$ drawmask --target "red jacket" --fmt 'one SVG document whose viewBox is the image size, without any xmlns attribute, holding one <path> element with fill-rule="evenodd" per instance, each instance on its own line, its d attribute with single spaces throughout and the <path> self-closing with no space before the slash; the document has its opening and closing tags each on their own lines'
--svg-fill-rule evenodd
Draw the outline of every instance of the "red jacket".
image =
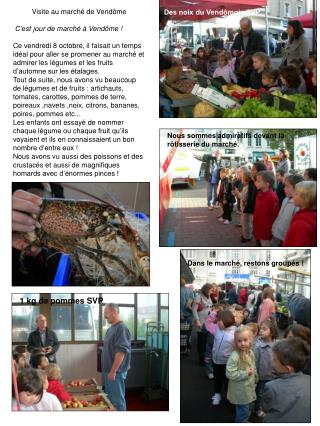
<svg viewBox="0 0 320 426">
<path fill-rule="evenodd" d="M 316 246 L 317 241 L 316 218 L 316 210 L 302 209 L 297 212 L 293 217 L 283 243 L 283 247 L 303 247 Z"/>
<path fill-rule="evenodd" d="M 58 380 L 57 380 L 52 379 L 48 380 L 49 385 L 47 391 L 48 392 L 53 394 L 58 398 L 60 402 L 71 400 L 71 397 L 69 393 L 65 391 L 63 384 Z"/>
<path fill-rule="evenodd" d="M 248 296 L 247 291 L 247 289 L 246 288 L 242 288 L 239 293 L 238 300 L 238 304 L 243 305 L 245 305 L 247 301 Z"/>
<path fill-rule="evenodd" d="M 272 233 L 271 231 L 273 222 L 274 222 L 279 212 L 279 200 L 276 194 L 270 189 L 265 192 L 259 191 L 256 198 L 255 206 L 253 216 L 253 232 L 255 239 L 260 240 L 272 240 Z"/>
</svg>

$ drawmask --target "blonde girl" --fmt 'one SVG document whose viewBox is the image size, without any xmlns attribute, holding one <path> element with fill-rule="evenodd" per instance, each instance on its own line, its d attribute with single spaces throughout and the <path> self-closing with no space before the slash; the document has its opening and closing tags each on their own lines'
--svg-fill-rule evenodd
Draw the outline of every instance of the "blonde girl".
<svg viewBox="0 0 320 426">
<path fill-rule="evenodd" d="M 299 207 L 299 211 L 294 215 L 284 240 L 283 245 L 285 247 L 294 246 L 305 247 L 316 246 L 317 242 L 316 235 L 317 235 L 316 218 L 316 181 L 304 181 L 296 184 L 293 196 L 294 206 Z"/>
<path fill-rule="evenodd" d="M 234 335 L 234 350 L 229 357 L 226 368 L 226 376 L 229 380 L 227 397 L 230 402 L 235 405 L 235 409 L 236 413 L 235 418 L 235 423 L 247 422 L 250 415 L 250 406 L 252 402 L 256 400 L 255 386 L 258 378 L 255 366 L 254 354 L 252 350 L 253 336 L 249 327 L 245 326 L 241 326 L 236 331 Z"/>
<path fill-rule="evenodd" d="M 255 89 L 259 89 L 263 87 L 262 80 L 262 74 L 264 71 L 268 71 L 272 69 L 271 61 L 270 59 L 265 53 L 261 52 L 258 52 L 253 55 L 252 56 L 253 66 L 253 70 L 250 75 L 250 79 L 249 84 L 251 88 Z"/>
</svg>

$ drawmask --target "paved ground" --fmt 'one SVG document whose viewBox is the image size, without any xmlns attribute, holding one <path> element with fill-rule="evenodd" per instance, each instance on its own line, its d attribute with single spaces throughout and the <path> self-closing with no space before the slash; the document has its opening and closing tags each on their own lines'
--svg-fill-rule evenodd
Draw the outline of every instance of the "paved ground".
<svg viewBox="0 0 320 426">
<path fill-rule="evenodd" d="M 241 229 L 234 226 L 239 223 L 240 215 L 233 213 L 233 220 L 231 225 L 225 225 L 217 220 L 220 210 L 218 209 L 211 211 L 207 210 L 206 187 L 206 181 L 198 181 L 196 187 L 191 189 L 186 186 L 176 186 L 172 188 L 172 199 L 160 235 L 160 246 L 203 247 L 209 247 L 213 246 L 218 247 L 239 246 L 243 247 L 247 246 L 251 246 L 251 243 L 240 243 Z"/>
<path fill-rule="evenodd" d="M 189 356 L 181 355 L 180 370 L 180 419 L 181 423 L 234 423 L 234 407 L 224 398 L 220 405 L 217 407 L 212 406 L 211 399 L 213 392 L 213 380 L 209 380 L 205 373 L 205 368 L 198 365 L 196 346 L 196 337 L 194 334 L 191 352 Z"/>
</svg>

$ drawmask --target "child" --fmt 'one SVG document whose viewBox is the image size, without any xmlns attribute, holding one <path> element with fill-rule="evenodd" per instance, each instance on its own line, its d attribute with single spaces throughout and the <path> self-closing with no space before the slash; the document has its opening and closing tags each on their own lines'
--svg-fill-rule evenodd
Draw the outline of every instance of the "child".
<svg viewBox="0 0 320 426">
<path fill-rule="evenodd" d="M 316 85 L 312 80 L 314 76 L 314 70 L 316 70 L 317 62 L 317 57 L 314 55 L 310 55 L 306 63 L 306 66 L 307 72 L 304 77 L 306 83 L 307 93 L 315 97 L 316 95 Z"/>
<path fill-rule="evenodd" d="M 283 202 L 279 213 L 277 217 L 272 226 L 272 234 L 273 236 L 272 245 L 276 247 L 280 247 L 285 237 L 293 217 L 299 208 L 295 206 L 292 198 L 294 193 L 296 184 L 304 180 L 302 177 L 303 176 L 290 174 L 285 177 L 284 181 L 285 185 L 284 188 L 286 197 Z"/>
<path fill-rule="evenodd" d="M 231 223 L 232 219 L 231 213 L 233 208 L 234 198 L 232 194 L 232 185 L 230 179 L 231 174 L 231 170 L 227 168 L 221 168 L 220 171 L 220 188 L 218 196 L 218 199 L 221 205 L 223 213 L 221 217 L 217 220 L 221 221 L 227 225 Z"/>
<path fill-rule="evenodd" d="M 223 309 L 220 307 L 214 307 L 212 311 L 206 320 L 203 327 L 207 332 L 206 348 L 205 355 L 205 359 L 204 359 L 206 367 L 207 375 L 210 380 L 214 378 L 213 370 L 212 353 L 213 346 L 214 340 L 214 334 L 217 326 L 216 325 L 216 321 L 217 313 Z"/>
<path fill-rule="evenodd" d="M 308 346 L 312 345 L 311 344 L 311 333 L 309 328 L 299 324 L 293 324 L 286 329 L 284 334 L 284 338 L 292 338 L 294 337 L 299 338 L 305 341 Z"/>
<path fill-rule="evenodd" d="M 283 243 L 283 247 L 297 246 L 301 247 L 312 246 L 316 246 L 317 237 L 316 216 L 316 182 L 312 181 L 303 181 L 296 184 L 293 199 L 294 205 L 300 208 L 298 212 L 293 217 Z"/>
<path fill-rule="evenodd" d="M 46 367 L 46 371 L 49 384 L 48 388 L 48 392 L 53 394 L 56 395 L 60 402 L 63 402 L 71 399 L 71 397 L 69 393 L 65 391 L 63 384 L 61 382 L 61 372 L 60 368 L 57 364 L 51 363 Z"/>
<path fill-rule="evenodd" d="M 25 358 L 23 354 L 22 353 L 14 352 L 13 355 L 14 363 L 16 371 L 18 372 L 23 369 L 27 367 L 27 363 Z"/>
<path fill-rule="evenodd" d="M 200 72 L 205 75 L 206 75 L 207 71 L 207 61 L 205 49 L 202 47 L 200 47 L 197 49 L 196 58 L 195 70 Z"/>
<path fill-rule="evenodd" d="M 213 49 L 211 49 L 208 54 L 207 65 L 207 75 L 211 77 L 212 77 L 215 70 L 217 69 L 218 65 L 218 57 L 217 52 Z"/>
<path fill-rule="evenodd" d="M 256 187 L 259 191 L 257 195 L 253 217 L 253 232 L 255 240 L 257 246 L 270 246 L 272 241 L 272 225 L 279 212 L 279 202 L 278 198 L 271 188 L 274 186 L 274 176 L 273 172 L 267 171 L 262 171 L 257 174 Z"/>
<path fill-rule="evenodd" d="M 299 74 L 297 69 L 296 66 L 292 65 L 287 65 L 289 66 L 284 66 L 280 68 L 280 79 L 282 84 L 281 93 L 283 94 L 290 95 L 299 93 L 298 89 L 301 83 Z"/>
<path fill-rule="evenodd" d="M 249 87 L 250 79 L 250 75 L 253 69 L 252 67 L 253 63 L 252 56 L 250 55 L 246 55 L 242 60 L 238 69 L 237 74 L 238 84 L 241 86 L 245 87 Z"/>
<path fill-rule="evenodd" d="M 283 201 L 286 196 L 284 189 L 284 178 L 285 174 L 284 170 L 280 170 L 282 169 L 278 170 L 277 169 L 276 176 L 277 185 L 276 190 L 276 195 L 277 195 L 279 200 L 280 206 L 281 207 Z"/>
<path fill-rule="evenodd" d="M 222 77 L 228 85 L 230 82 L 237 83 L 237 78 L 235 74 L 232 70 L 229 64 L 228 57 L 224 54 L 219 54 L 218 59 L 219 66 L 218 67 L 214 72 L 213 74 L 213 78 Z"/>
<path fill-rule="evenodd" d="M 192 58 L 192 53 L 190 48 L 184 48 L 182 52 L 182 57 L 181 61 L 183 66 L 191 69 L 195 69 L 195 62 Z"/>
<path fill-rule="evenodd" d="M 233 349 L 234 334 L 236 329 L 234 316 L 229 309 L 218 312 L 216 320 L 217 320 L 216 327 L 212 330 L 214 335 L 214 342 L 212 351 L 212 355 L 214 375 L 214 394 L 212 398 L 212 405 L 219 405 L 221 401 L 221 392 L 224 385 L 227 390 L 226 365 L 229 357 Z"/>
<path fill-rule="evenodd" d="M 41 401 L 34 405 L 34 410 L 37 411 L 62 411 L 62 407 L 57 397 L 51 393 L 47 392 L 48 387 L 49 385 L 46 372 L 43 370 L 39 370 L 38 373 L 39 374 L 43 384 L 43 395 Z"/>
<path fill-rule="evenodd" d="M 264 321 L 270 318 L 274 315 L 275 311 L 274 292 L 272 288 L 270 287 L 265 287 L 262 293 L 262 302 L 259 307 L 258 314 L 258 322 L 259 326 Z"/>
<path fill-rule="evenodd" d="M 309 351 L 305 343 L 301 339 L 295 338 L 283 339 L 273 345 L 272 352 L 272 365 L 275 372 L 279 377 L 267 383 L 263 394 L 261 406 L 266 415 L 263 422 L 271 423 L 311 423 L 311 381 L 309 375 L 304 375 L 302 371 L 309 355 Z"/>
<path fill-rule="evenodd" d="M 269 92 L 271 93 L 275 91 L 280 91 L 281 88 L 278 83 L 279 74 L 279 70 L 266 70 L 264 71 L 263 71 L 261 76 L 262 82 L 263 87 Z"/>
<path fill-rule="evenodd" d="M 274 317 L 269 319 L 261 322 L 260 327 L 259 338 L 256 344 L 253 349 L 255 358 L 255 363 L 259 379 L 256 389 L 257 398 L 255 402 L 254 410 L 256 415 L 261 418 L 265 416 L 261 408 L 261 401 L 264 389 L 266 383 L 271 380 L 275 377 L 273 373 L 272 364 L 272 346 L 276 339 L 278 335 L 277 325 Z"/>
<path fill-rule="evenodd" d="M 312 72 L 313 74 L 311 80 L 313 86 L 314 94 L 311 96 L 315 96 L 313 97 L 317 98 L 317 89 L 316 91 L 317 85 L 317 68 L 313 68 Z"/>
<path fill-rule="evenodd" d="M 243 319 L 242 324 L 245 325 L 248 323 L 249 323 L 250 311 L 249 309 L 245 308 L 243 311 Z"/>
<path fill-rule="evenodd" d="M 304 172 L 303 179 L 307 181 L 317 181 L 317 169 L 315 168 L 307 168 Z"/>
<path fill-rule="evenodd" d="M 38 353 L 36 354 L 31 356 L 30 360 L 30 364 L 33 368 L 38 369 L 45 369 L 48 365 L 49 363 L 47 357 L 42 353 Z"/>
<path fill-rule="evenodd" d="M 247 168 L 243 167 L 241 169 L 241 176 L 242 188 L 241 193 L 237 188 L 234 192 L 236 196 L 240 199 L 240 208 L 241 214 L 240 219 L 242 236 L 241 234 L 241 242 L 248 242 L 252 240 L 252 214 L 245 212 L 247 206 L 248 200 L 248 194 L 249 184 L 251 180 L 251 172 Z"/>
<path fill-rule="evenodd" d="M 299 76 L 300 80 L 300 84 L 298 88 L 298 93 L 302 94 L 306 94 L 307 92 L 305 79 L 304 79 L 303 75 L 305 68 L 305 66 L 303 60 L 300 58 L 295 58 L 290 61 L 290 65 L 292 65 L 296 66 Z"/>
<path fill-rule="evenodd" d="M 252 346 L 253 350 L 258 341 L 259 328 L 258 324 L 253 322 L 250 322 L 245 325 L 250 329 L 251 333 L 252 331 L 253 338 L 253 342 Z"/>
<path fill-rule="evenodd" d="M 235 423 L 247 422 L 250 414 L 250 404 L 256 400 L 255 385 L 257 379 L 257 375 L 252 347 L 253 337 L 250 329 L 246 326 L 242 326 L 234 332 L 234 350 L 229 357 L 226 368 L 226 375 L 229 380 L 227 397 L 230 402 L 235 405 L 235 409 L 236 413 L 235 418 Z"/>
<path fill-rule="evenodd" d="M 250 75 L 250 79 L 249 84 L 251 88 L 256 89 L 260 89 L 263 87 L 262 80 L 262 73 L 267 70 L 271 70 L 272 69 L 271 62 L 270 58 L 264 53 L 262 52 L 258 52 L 252 55 L 253 65 L 253 70 Z"/>
<path fill-rule="evenodd" d="M 41 379 L 36 369 L 28 368 L 20 371 L 17 376 L 17 383 L 18 393 L 20 405 L 20 410 L 24 411 L 27 410 L 34 410 L 34 404 L 36 404 L 41 400 L 43 393 L 43 384 Z M 16 400 L 14 396 L 12 403 L 12 411 L 18 411 L 18 405 Z"/>
</svg>

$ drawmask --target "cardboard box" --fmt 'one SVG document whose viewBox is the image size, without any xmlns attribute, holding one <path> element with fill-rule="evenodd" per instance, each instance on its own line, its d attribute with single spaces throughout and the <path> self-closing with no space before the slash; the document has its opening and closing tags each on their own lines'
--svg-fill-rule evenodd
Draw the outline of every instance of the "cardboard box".
<svg viewBox="0 0 320 426">
<path fill-rule="evenodd" d="M 80 402 L 82 406 L 78 407 L 67 407 L 68 402 L 62 403 L 63 411 L 115 411 L 114 407 L 110 401 L 104 393 L 97 393 L 88 395 L 78 393 L 80 394 L 73 395 L 73 400 L 71 403 L 77 404 Z M 97 398 L 105 404 L 102 405 L 83 406 L 83 403 L 85 401 L 91 403 L 97 400 Z"/>
<path fill-rule="evenodd" d="M 65 390 L 69 393 L 73 394 L 77 393 L 81 393 L 98 392 L 98 384 L 95 379 L 96 378 L 86 378 L 82 379 L 76 379 L 72 380 L 72 381 L 65 385 Z M 80 383 L 84 385 L 82 385 L 70 386 L 71 382 L 74 382 L 75 384 Z"/>
</svg>

